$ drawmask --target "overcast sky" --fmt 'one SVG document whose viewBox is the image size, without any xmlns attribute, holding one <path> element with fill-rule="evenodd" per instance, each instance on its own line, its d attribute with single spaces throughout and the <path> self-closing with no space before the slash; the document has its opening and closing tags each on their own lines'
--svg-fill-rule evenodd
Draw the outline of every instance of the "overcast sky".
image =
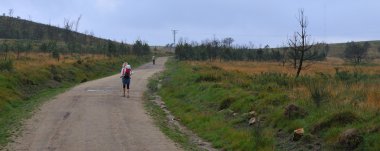
<svg viewBox="0 0 380 151">
<path fill-rule="evenodd" d="M 339 42 L 345 42 L 353 40 L 380 40 L 380 0 L 374 0 L 249 0 L 0 0 L 0 13 L 7 13 L 10 8 L 14 9 L 14 15 L 23 18 L 43 23 L 62 26 L 65 18 L 73 20 L 82 15 L 79 27 L 79 32 L 93 31 L 96 36 L 114 40 L 132 42 L 137 39 L 143 40 L 152 45 L 164 45 L 173 42 L 171 29 L 179 30 L 177 37 L 181 37 L 189 41 L 200 41 L 205 39 L 233 37 L 236 44 L 247 44 L 252 43 L 257 46 L 269 44 L 273 47 L 280 46 L 286 41 L 288 36 L 298 29 L 296 16 L 300 8 L 304 9 L 309 22 L 309 32 L 314 41 Z"/>
</svg>

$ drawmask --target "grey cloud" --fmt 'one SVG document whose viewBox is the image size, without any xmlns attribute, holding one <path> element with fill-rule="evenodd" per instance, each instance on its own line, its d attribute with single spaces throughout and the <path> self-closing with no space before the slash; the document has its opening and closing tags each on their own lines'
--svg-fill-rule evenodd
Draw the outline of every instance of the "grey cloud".
<svg viewBox="0 0 380 151">
<path fill-rule="evenodd" d="M 269 0 L 265 1 L 259 0 L 54 0 L 1 0 L 0 12 L 6 12 L 10 8 L 16 9 L 14 14 L 26 19 L 30 14 L 34 21 L 45 23 L 50 21 L 53 25 L 62 24 L 64 18 L 76 19 L 81 13 L 83 17 L 80 26 L 80 31 L 94 31 L 96 35 L 106 38 L 131 42 L 139 38 L 147 41 L 154 45 L 163 45 L 172 42 L 171 29 L 180 29 L 178 36 L 191 40 L 198 41 L 215 36 L 219 38 L 230 36 L 236 39 L 236 43 L 247 44 L 251 41 L 257 45 L 269 44 L 273 46 L 281 45 L 285 41 L 286 37 L 298 29 L 295 17 L 299 8 L 304 8 L 310 24 L 309 31 L 315 41 L 342 42 L 349 40 L 365 40 L 380 39 L 380 29 L 380 22 L 375 19 L 380 15 L 379 2 L 375 0 L 360 1 L 352 0 L 285 0 Z"/>
</svg>

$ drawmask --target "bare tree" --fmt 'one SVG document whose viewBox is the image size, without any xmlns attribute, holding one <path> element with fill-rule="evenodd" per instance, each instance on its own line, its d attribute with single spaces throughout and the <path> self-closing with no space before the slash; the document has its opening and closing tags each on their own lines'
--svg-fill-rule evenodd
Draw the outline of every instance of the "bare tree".
<svg viewBox="0 0 380 151">
<path fill-rule="evenodd" d="M 76 42 L 75 37 L 76 39 L 76 35 L 73 31 L 75 23 L 75 21 L 71 21 L 70 19 L 66 19 L 65 17 L 64 22 L 64 30 L 65 28 L 64 36 L 64 40 L 66 44 L 68 49 L 71 53 L 72 55 L 75 52 L 77 47 L 76 46 Z"/>
<path fill-rule="evenodd" d="M 299 50 L 298 46 L 299 40 L 297 34 L 298 33 L 294 33 L 293 37 L 290 39 L 288 41 L 289 48 L 293 51 L 289 52 L 289 58 L 291 58 L 292 62 L 292 67 L 295 69 L 297 69 L 297 64 L 299 57 Z"/>
<path fill-rule="evenodd" d="M 288 53 L 289 48 L 285 46 L 287 45 L 283 44 L 282 49 L 282 57 L 283 55 L 282 60 L 282 66 L 284 67 L 286 63 L 289 56 Z"/>
<path fill-rule="evenodd" d="M 63 27 L 65 29 L 64 40 L 66 43 L 70 41 L 69 40 L 71 39 L 71 32 L 73 28 L 74 22 L 70 21 L 70 19 L 66 19 L 65 17 Z"/>
<path fill-rule="evenodd" d="M 294 53 L 292 57 L 294 64 L 293 64 L 296 69 L 296 76 L 297 78 L 300 74 L 301 70 L 305 68 L 304 61 L 314 59 L 315 53 L 311 53 L 311 51 L 310 51 L 314 44 L 310 42 L 310 35 L 307 34 L 307 30 L 308 23 L 307 18 L 304 14 L 304 10 L 302 8 L 300 11 L 299 9 L 299 14 L 297 19 L 300 27 L 301 27 L 300 31 L 296 32 L 292 38 L 288 39 L 288 43 L 289 47 L 293 50 Z"/>
<path fill-rule="evenodd" d="M 64 22 L 64 29 L 71 31 L 73 28 L 74 22 L 70 21 L 70 19 L 66 19 L 65 17 Z"/>
<path fill-rule="evenodd" d="M 9 9 L 9 12 L 8 13 L 9 17 L 12 17 L 14 12 L 14 9 Z"/>
<path fill-rule="evenodd" d="M 368 50 L 370 47 L 370 43 L 368 42 L 366 42 L 362 44 L 354 42 L 349 42 L 346 44 L 346 48 L 344 52 L 344 57 L 348 60 L 352 61 L 355 65 L 362 63 L 362 60 L 368 58 Z"/>
<path fill-rule="evenodd" d="M 24 47 L 22 42 L 19 40 L 17 40 L 15 44 L 15 48 L 17 53 L 17 57 L 16 58 L 17 60 L 20 59 L 20 52 L 23 51 L 24 48 L 22 47 Z"/>
<path fill-rule="evenodd" d="M 227 47 L 231 47 L 231 45 L 234 41 L 234 39 L 230 37 L 226 37 L 228 38 L 224 38 L 222 41 L 223 45 Z"/>
<path fill-rule="evenodd" d="M 75 29 L 76 32 L 78 32 L 79 23 L 82 17 L 82 15 L 80 15 L 77 19 Z"/>
</svg>

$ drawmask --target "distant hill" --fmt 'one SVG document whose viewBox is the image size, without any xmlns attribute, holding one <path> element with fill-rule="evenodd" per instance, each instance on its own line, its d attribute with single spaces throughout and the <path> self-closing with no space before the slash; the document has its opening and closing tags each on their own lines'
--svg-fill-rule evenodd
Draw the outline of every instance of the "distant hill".
<svg viewBox="0 0 380 151">
<path fill-rule="evenodd" d="M 0 52 L 18 51 L 34 51 L 51 52 L 56 51 L 62 53 L 97 53 L 111 55 L 122 55 L 134 53 L 139 54 L 140 50 L 136 48 L 136 52 L 133 52 L 131 45 L 97 37 L 90 33 L 86 34 L 74 31 L 74 22 L 66 21 L 63 28 L 35 22 L 23 19 L 2 15 L 4 16 L 0 16 Z"/>
<path fill-rule="evenodd" d="M 88 51 L 99 53 L 104 53 L 105 49 L 115 47 L 116 51 L 130 51 L 130 45 L 124 44 L 117 42 L 101 38 L 96 37 L 91 33 L 86 34 L 73 31 L 73 23 L 68 22 L 64 28 L 54 26 L 40 23 L 18 18 L 6 16 L 0 16 L 0 42 L 6 40 L 21 40 L 24 44 L 25 40 L 32 40 L 39 45 L 42 45 L 44 41 L 53 41 L 58 42 L 58 45 L 64 45 L 60 47 L 67 47 L 65 51 L 72 51 L 76 52 L 80 49 L 84 49 Z M 330 48 L 328 55 L 330 57 L 343 57 L 344 52 L 346 43 L 333 43 L 329 44 Z M 379 40 L 375 41 L 368 41 L 371 46 L 368 53 L 370 57 L 375 58 L 380 58 L 380 41 Z M 155 48 L 161 51 L 168 52 L 173 52 L 174 49 L 170 49 L 166 47 L 155 46 Z M 109 46 L 110 43 L 116 46 Z M 362 41 L 358 43 L 363 43 L 367 41 Z"/>
<path fill-rule="evenodd" d="M 333 44 L 329 44 L 330 48 L 330 50 L 328 54 L 329 57 L 343 57 L 346 46 L 346 43 L 331 43 Z M 378 58 L 380 57 L 380 50 L 379 52 L 380 44 L 380 40 L 377 40 L 373 41 L 361 41 L 357 43 L 361 43 L 368 42 L 370 43 L 370 47 L 368 51 L 368 55 L 369 57 Z"/>
<path fill-rule="evenodd" d="M 80 33 L 72 30 L 73 27 L 61 28 L 53 26 L 17 18 L 5 16 L 0 16 L 0 39 L 21 39 L 40 40 L 44 40 L 69 41 L 73 37 L 82 42 L 90 42 L 103 41 L 101 42 L 107 41 L 106 39 L 98 38 L 93 35 Z"/>
</svg>

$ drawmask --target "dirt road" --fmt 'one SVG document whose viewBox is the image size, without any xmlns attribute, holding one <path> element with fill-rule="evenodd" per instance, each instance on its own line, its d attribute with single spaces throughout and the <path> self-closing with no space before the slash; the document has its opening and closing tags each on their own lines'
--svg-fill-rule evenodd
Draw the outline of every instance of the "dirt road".
<svg viewBox="0 0 380 151">
<path fill-rule="evenodd" d="M 144 150 L 164 151 L 181 150 L 175 143 L 166 137 L 154 124 L 152 119 L 146 113 L 143 106 L 142 95 L 146 89 L 147 79 L 155 73 L 164 69 L 164 63 L 168 58 L 158 58 L 154 66 L 150 63 L 142 66 L 134 70 L 132 77 L 130 98 L 122 97 L 121 84 L 121 79 L 116 75 L 93 81 L 87 82 L 75 87 L 44 104 L 36 114 L 31 119 L 27 120 L 22 135 L 6 147 L 10 150 L 28 150 L 32 151 L 55 150 L 80 151 L 121 151 L 126 150 L 135 151 Z"/>
</svg>

